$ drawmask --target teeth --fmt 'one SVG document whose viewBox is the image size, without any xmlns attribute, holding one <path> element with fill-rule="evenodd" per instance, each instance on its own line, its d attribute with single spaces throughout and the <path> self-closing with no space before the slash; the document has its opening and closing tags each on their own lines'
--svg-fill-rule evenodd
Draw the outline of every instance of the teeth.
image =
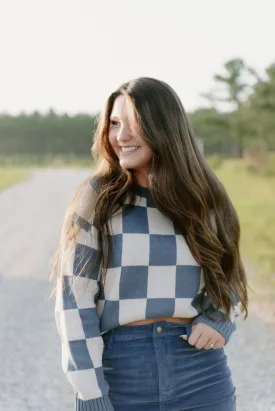
<svg viewBox="0 0 275 411">
<path fill-rule="evenodd" d="M 124 152 L 130 152 L 135 150 L 139 147 L 136 146 L 134 147 L 121 147 L 123 153 Z"/>
</svg>

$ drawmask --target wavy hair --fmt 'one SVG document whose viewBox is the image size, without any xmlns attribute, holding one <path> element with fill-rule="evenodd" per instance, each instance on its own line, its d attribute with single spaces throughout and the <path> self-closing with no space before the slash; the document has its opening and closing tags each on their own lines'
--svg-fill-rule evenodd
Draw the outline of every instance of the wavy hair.
<svg viewBox="0 0 275 411">
<path fill-rule="evenodd" d="M 246 318 L 248 311 L 247 281 L 239 250 L 240 228 L 237 214 L 224 187 L 208 165 L 200 151 L 183 106 L 178 96 L 170 86 L 162 81 L 146 77 L 142 77 L 124 84 L 111 94 L 107 101 L 95 135 L 92 150 L 97 165 L 93 175 L 97 182 L 97 197 L 92 206 L 87 202 L 88 215 L 93 215 L 100 230 L 98 232 L 98 245 L 103 254 L 102 274 L 105 278 L 112 247 L 110 236 L 110 217 L 118 211 L 129 194 L 131 205 L 135 200 L 135 187 L 137 183 L 133 170 L 123 169 L 109 142 L 110 117 L 115 100 L 119 95 L 124 95 L 133 107 L 144 139 L 151 149 L 153 156 L 149 177 L 149 189 L 156 207 L 166 216 L 174 222 L 184 237 L 194 257 L 203 270 L 205 283 L 201 301 L 202 310 L 205 291 L 211 299 L 216 309 L 223 309 L 228 319 L 236 298 L 239 302 Z M 77 227 L 70 230 L 72 219 L 80 195 L 88 180 L 82 184 L 69 208 L 66 219 L 66 227 L 61 242 L 73 237 L 77 234 Z"/>
</svg>

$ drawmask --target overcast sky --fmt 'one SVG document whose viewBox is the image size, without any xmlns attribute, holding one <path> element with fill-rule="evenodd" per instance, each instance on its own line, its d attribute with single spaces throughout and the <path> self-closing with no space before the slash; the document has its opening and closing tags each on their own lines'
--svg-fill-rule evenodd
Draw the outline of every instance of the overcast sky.
<svg viewBox="0 0 275 411">
<path fill-rule="evenodd" d="M 199 94 L 211 88 L 213 75 L 221 70 L 223 63 L 228 59 L 239 56 L 262 73 L 264 68 L 275 60 L 275 0 L 65 0 L 0 0 L 0 111 L 15 113 L 22 110 L 28 112 L 35 110 L 45 111 L 51 107 L 58 111 L 71 113 L 82 112 L 94 113 L 100 109 L 107 96 L 124 81 L 140 76 L 150 76 L 164 80 L 173 86 L 180 96 L 187 111 L 206 103 Z"/>
</svg>

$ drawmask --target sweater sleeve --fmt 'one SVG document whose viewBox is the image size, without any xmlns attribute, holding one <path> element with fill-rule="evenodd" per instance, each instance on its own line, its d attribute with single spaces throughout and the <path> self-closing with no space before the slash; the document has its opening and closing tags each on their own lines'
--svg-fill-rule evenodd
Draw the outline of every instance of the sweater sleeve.
<svg viewBox="0 0 275 411">
<path fill-rule="evenodd" d="M 75 411 L 114 411 L 108 395 L 109 388 L 104 376 L 102 364 L 103 342 L 100 331 L 99 322 L 96 306 L 96 297 L 99 290 L 98 282 L 100 269 L 101 256 L 97 246 L 96 235 L 96 228 L 77 214 L 75 221 L 81 226 L 76 241 L 68 240 L 66 245 L 61 250 L 59 266 L 60 270 L 57 287 L 55 315 L 58 332 L 61 338 L 62 356 L 62 366 L 63 370 L 74 389 L 76 398 Z"/>
<path fill-rule="evenodd" d="M 221 310 L 216 310 L 213 305 L 213 304 L 208 296 L 204 296 L 204 302 L 205 314 L 201 313 L 193 320 L 192 325 L 199 323 L 203 323 L 207 324 L 223 335 L 225 337 L 226 343 L 228 343 L 233 333 L 236 329 L 235 317 L 239 315 L 240 311 L 237 300 L 235 298 L 235 303 L 234 307 L 231 311 L 230 319 L 226 319 L 225 313 Z M 200 301 L 201 295 L 199 294 L 194 298 L 192 305 L 196 308 L 199 313 L 200 310 Z M 211 317 L 211 319 L 207 317 Z"/>
</svg>

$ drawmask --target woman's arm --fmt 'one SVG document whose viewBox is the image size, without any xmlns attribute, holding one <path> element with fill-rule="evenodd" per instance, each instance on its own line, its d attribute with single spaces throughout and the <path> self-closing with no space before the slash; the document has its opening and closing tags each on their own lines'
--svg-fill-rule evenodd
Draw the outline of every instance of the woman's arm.
<svg viewBox="0 0 275 411">
<path fill-rule="evenodd" d="M 61 248 L 60 261 L 60 274 L 58 279 L 55 312 L 57 328 L 61 338 L 62 348 L 62 367 L 76 394 L 76 411 L 114 411 L 108 395 L 109 388 L 104 376 L 102 364 L 103 341 L 100 333 L 99 320 L 96 308 L 95 297 L 99 290 L 98 283 L 101 257 L 97 245 L 97 234 L 94 225 L 76 214 L 76 224 L 80 225 L 80 230 L 75 241 L 67 240 L 65 245 Z"/>
</svg>

